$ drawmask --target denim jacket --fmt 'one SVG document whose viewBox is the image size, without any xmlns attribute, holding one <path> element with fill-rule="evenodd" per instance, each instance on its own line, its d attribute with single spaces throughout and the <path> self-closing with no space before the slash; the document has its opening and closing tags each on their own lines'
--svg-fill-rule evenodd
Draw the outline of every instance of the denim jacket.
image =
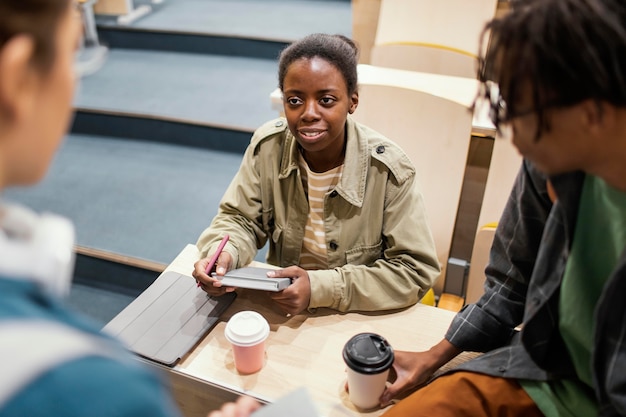
<svg viewBox="0 0 626 417">
<path fill-rule="evenodd" d="M 538 172 L 529 162 L 525 161 L 519 174 L 495 235 L 486 272 L 485 294 L 474 304 L 466 306 L 454 319 L 445 338 L 462 350 L 488 352 L 456 368 L 510 378 L 540 380 L 571 377 L 575 375 L 574 368 L 558 329 L 558 307 L 561 282 L 571 247 L 585 174 L 578 172 L 561 175 L 550 178 L 558 199 L 552 204 L 546 188 L 547 177 Z M 595 311 L 594 343 L 592 352 L 593 380 L 601 416 L 626 415 L 626 253 L 623 253 L 602 292 Z M 523 329 L 519 332 L 514 329 L 521 324 Z"/>
<path fill-rule="evenodd" d="M 339 184 L 325 196 L 324 218 L 329 269 L 310 271 L 311 297 L 309 308 L 328 307 L 342 311 L 357 310 L 368 311 L 400 308 L 415 304 L 433 284 L 441 271 L 426 216 L 424 202 L 416 180 L 416 171 L 406 154 L 395 144 L 380 134 L 348 118 L 346 126 L 347 138 L 345 161 Z M 246 151 L 240 168 L 220 202 L 218 213 L 209 227 L 200 236 L 197 245 L 203 255 L 214 251 L 221 237 L 227 232 L 231 238 L 225 248 L 233 257 L 235 267 L 241 267 L 252 261 L 257 251 L 269 241 L 267 262 L 282 267 L 298 265 L 309 207 L 298 165 L 298 144 L 283 118 L 266 123 L 256 131 Z"/>
</svg>

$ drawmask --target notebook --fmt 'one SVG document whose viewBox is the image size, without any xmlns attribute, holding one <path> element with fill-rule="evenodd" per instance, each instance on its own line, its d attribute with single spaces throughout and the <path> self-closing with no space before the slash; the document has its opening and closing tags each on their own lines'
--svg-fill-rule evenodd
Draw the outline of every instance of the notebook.
<svg viewBox="0 0 626 417">
<path fill-rule="evenodd" d="M 271 278 L 266 276 L 267 272 L 273 270 L 269 268 L 255 267 L 242 267 L 244 268 L 235 269 L 228 271 L 224 276 L 219 276 L 214 273 L 211 275 L 215 278 L 219 279 L 223 285 L 237 287 L 260 290 L 271 291 L 275 292 L 280 291 L 288 287 L 292 283 L 291 278 Z"/>
<path fill-rule="evenodd" d="M 103 330 L 119 339 L 138 355 L 172 367 L 214 326 L 221 315 L 237 296 L 235 292 L 216 297 L 209 296 L 197 286 L 193 277 L 169 271 L 162 274 L 140 295 L 105 326 Z"/>
</svg>

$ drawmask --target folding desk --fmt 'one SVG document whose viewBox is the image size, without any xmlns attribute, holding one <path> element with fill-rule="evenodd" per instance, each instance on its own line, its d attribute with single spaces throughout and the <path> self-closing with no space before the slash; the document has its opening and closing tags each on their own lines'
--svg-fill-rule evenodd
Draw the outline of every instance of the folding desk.
<svg viewBox="0 0 626 417">
<path fill-rule="evenodd" d="M 290 317 L 281 312 L 263 292 L 239 289 L 237 299 L 226 311 L 216 325 L 199 344 L 172 369 L 152 363 L 170 375 L 176 398 L 186 416 L 205 416 L 209 410 L 220 406 L 223 401 L 233 400 L 242 392 L 269 403 L 303 385 L 307 388 L 321 416 L 378 416 L 383 410 L 361 412 L 350 403 L 344 385 L 346 380 L 345 367 L 341 353 L 345 342 L 353 335 L 362 332 L 375 332 L 384 336 L 396 350 L 426 350 L 442 338 L 454 314 L 449 311 L 419 304 L 406 309 L 383 313 L 350 313 L 344 314 L 328 309 L 319 309 L 314 314 L 306 313 Z M 241 375 L 235 370 L 231 348 L 224 336 L 225 325 L 230 317 L 241 310 L 256 310 L 270 322 L 270 335 L 267 341 L 266 362 L 262 370 L 252 375 Z M 200 254 L 194 245 L 187 245 L 166 270 L 189 274 Z"/>
</svg>

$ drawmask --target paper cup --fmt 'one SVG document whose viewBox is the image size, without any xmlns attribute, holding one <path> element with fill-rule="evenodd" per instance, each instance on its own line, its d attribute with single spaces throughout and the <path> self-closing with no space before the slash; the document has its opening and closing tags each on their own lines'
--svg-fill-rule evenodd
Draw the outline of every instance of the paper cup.
<svg viewBox="0 0 626 417">
<path fill-rule="evenodd" d="M 226 325 L 225 334 L 226 339 L 231 343 L 233 350 L 233 354 L 236 368 L 239 373 L 246 374 L 257 372 L 263 367 L 265 356 L 265 341 L 269 334 L 269 324 L 261 314 L 253 311 L 244 311 L 234 314 Z"/>
<path fill-rule="evenodd" d="M 388 374 L 394 360 L 393 349 L 383 337 L 373 333 L 362 333 L 354 336 L 345 344 L 343 351 L 343 357 L 347 367 L 347 376 L 350 401 L 358 408 L 366 410 L 379 406 L 379 400 L 385 388 Z"/>
</svg>

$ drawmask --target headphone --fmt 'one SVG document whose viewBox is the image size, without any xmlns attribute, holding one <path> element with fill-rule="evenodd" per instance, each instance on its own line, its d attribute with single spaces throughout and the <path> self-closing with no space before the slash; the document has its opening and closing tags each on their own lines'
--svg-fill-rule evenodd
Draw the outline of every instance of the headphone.
<svg viewBox="0 0 626 417">
<path fill-rule="evenodd" d="M 73 224 L 66 218 L 48 213 L 38 214 L 31 210 L 21 206 L 2 204 L 0 208 L 0 274 L 3 278 L 24 280 L 36 282 L 43 290 L 57 297 L 65 297 L 69 295 L 75 259 L 74 249 L 75 235 Z"/>
</svg>

